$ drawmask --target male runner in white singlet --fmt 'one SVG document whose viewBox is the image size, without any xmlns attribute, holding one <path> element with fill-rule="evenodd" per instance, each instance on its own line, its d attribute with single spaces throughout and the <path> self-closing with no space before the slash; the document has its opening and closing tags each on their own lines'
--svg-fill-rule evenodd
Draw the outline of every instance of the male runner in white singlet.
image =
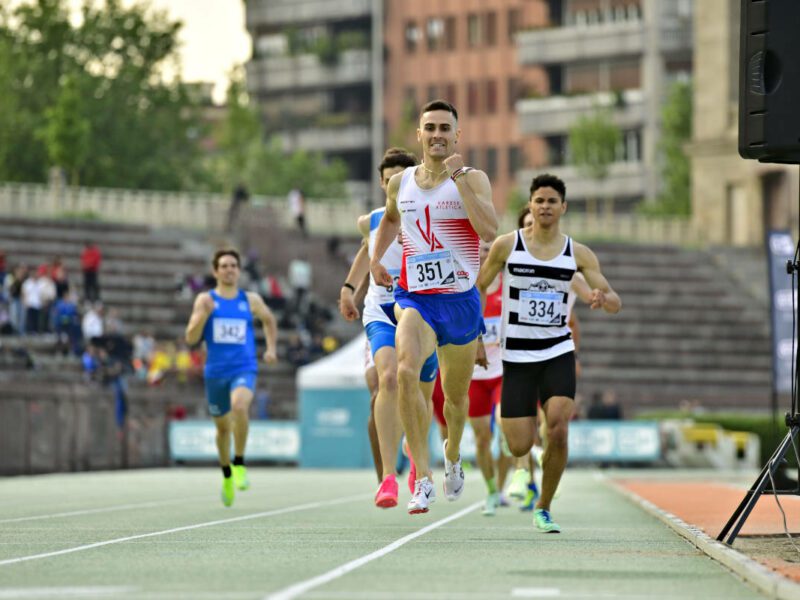
<svg viewBox="0 0 800 600">
<path fill-rule="evenodd" d="M 464 477 L 460 459 L 460 445 L 467 414 L 468 390 L 475 359 L 477 339 L 484 329 L 479 295 L 474 286 L 479 268 L 479 240 L 492 241 L 496 235 L 497 220 L 491 197 L 491 186 L 485 173 L 465 166 L 455 148 L 459 135 L 457 110 L 447 102 L 436 99 L 422 108 L 417 136 L 422 145 L 423 164 L 394 176 L 388 184 L 386 211 L 377 233 L 370 269 L 376 282 L 387 287 L 394 285 L 393 279 L 380 261 L 402 225 L 403 235 L 403 253 L 400 277 L 395 292 L 396 303 L 402 309 L 398 320 L 397 337 L 398 380 L 401 416 L 409 446 L 419 474 L 408 510 L 410 514 L 425 513 L 434 494 L 430 479 L 427 440 L 430 423 L 430 413 L 417 383 L 425 360 L 436 349 L 440 360 L 448 434 L 444 443 L 445 467 L 444 492 L 449 501 L 457 499 L 463 491 Z"/>
</svg>

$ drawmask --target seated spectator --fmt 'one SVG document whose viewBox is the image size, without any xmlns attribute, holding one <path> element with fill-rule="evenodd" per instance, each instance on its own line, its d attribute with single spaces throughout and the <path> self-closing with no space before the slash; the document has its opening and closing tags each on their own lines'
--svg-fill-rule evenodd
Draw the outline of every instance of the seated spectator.
<svg viewBox="0 0 800 600">
<path fill-rule="evenodd" d="M 302 366 L 309 363 L 310 358 L 307 347 L 303 342 L 301 336 L 297 333 L 293 333 L 289 336 L 287 352 L 287 359 L 296 367 Z"/>
<path fill-rule="evenodd" d="M 102 303 L 96 302 L 93 304 L 88 301 L 85 305 L 81 328 L 84 340 L 90 342 L 95 338 L 99 338 L 103 336 L 104 331 L 103 314 L 103 308 Z"/>
<path fill-rule="evenodd" d="M 175 368 L 179 384 L 186 384 L 189 380 L 197 375 L 196 368 L 192 355 L 185 341 L 179 339 L 177 350 L 175 357 Z"/>
<path fill-rule="evenodd" d="M 0 294 L 2 294 L 6 276 L 7 270 L 6 255 L 4 251 L 0 250 Z"/>
<path fill-rule="evenodd" d="M 50 266 L 50 276 L 55 285 L 56 291 L 56 299 L 63 298 L 69 289 L 69 284 L 66 269 L 60 256 L 56 256 Z"/>
<path fill-rule="evenodd" d="M 152 358 L 147 375 L 147 382 L 151 385 L 157 385 L 162 383 L 167 374 L 174 370 L 175 360 L 175 349 L 173 344 L 158 344 Z"/>
<path fill-rule="evenodd" d="M 14 330 L 11 324 L 11 319 L 9 307 L 9 303 L 3 298 L 0 301 L 0 335 L 13 335 Z"/>
<path fill-rule="evenodd" d="M 64 296 L 57 300 L 54 307 L 53 316 L 54 328 L 56 336 L 56 347 L 58 351 L 65 355 L 70 351 L 76 355 L 80 355 L 81 337 L 81 330 L 80 317 L 78 311 L 77 301 L 74 294 L 70 292 L 66 292 Z"/>
<path fill-rule="evenodd" d="M 132 359 L 134 371 L 141 379 L 145 379 L 156 344 L 155 340 L 151 332 L 139 332 L 133 338 L 133 346 Z"/>
<path fill-rule="evenodd" d="M 85 381 L 95 381 L 97 377 L 99 366 L 98 355 L 96 347 L 88 343 L 81 358 Z"/>
<path fill-rule="evenodd" d="M 266 275 L 261 279 L 259 292 L 267 305 L 272 309 L 276 311 L 283 311 L 286 307 L 286 299 L 282 287 L 278 278 L 272 275 Z"/>
<path fill-rule="evenodd" d="M 123 335 L 125 334 L 125 326 L 120 316 L 119 310 L 115 308 L 111 308 L 107 312 L 104 322 L 104 332 L 109 333 L 113 333 Z"/>
</svg>

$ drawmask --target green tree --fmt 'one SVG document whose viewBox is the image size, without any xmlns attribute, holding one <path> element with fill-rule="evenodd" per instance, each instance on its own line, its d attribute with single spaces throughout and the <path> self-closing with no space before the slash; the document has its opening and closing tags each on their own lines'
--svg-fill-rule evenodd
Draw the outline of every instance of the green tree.
<svg viewBox="0 0 800 600">
<path fill-rule="evenodd" d="M 81 97 L 74 77 L 68 77 L 64 83 L 59 96 L 55 105 L 45 110 L 45 125 L 38 133 L 43 137 L 51 164 L 63 168 L 73 186 L 79 183 L 79 173 L 87 158 L 89 151 L 89 139 L 91 131 L 91 126 L 88 120 L 81 112 Z"/>
<path fill-rule="evenodd" d="M 202 130 L 197 108 L 184 84 L 164 75 L 177 69 L 177 35 L 182 24 L 170 21 L 164 13 L 153 11 L 143 1 L 126 7 L 118 0 L 107 0 L 101 5 L 84 0 L 79 25 L 70 23 L 67 0 L 30 0 L 0 15 L 0 65 L 9 65 L 2 102 L 16 107 L 14 123 L 0 119 L 0 139 L 23 151 L 1 154 L 0 174 L 7 179 L 26 181 L 44 181 L 51 161 L 46 135 L 34 135 L 52 126 L 53 111 L 62 100 L 62 82 L 71 80 L 79 92 L 78 103 L 70 108 L 76 124 L 83 118 L 90 124 L 88 151 L 80 173 L 82 184 L 141 188 L 182 189 L 204 187 L 208 184 L 199 146 Z"/>
<path fill-rule="evenodd" d="M 609 167 L 616 157 L 617 150 L 622 138 L 620 129 L 614 124 L 608 111 L 598 108 L 592 114 L 581 116 L 569 130 L 569 149 L 573 163 L 577 166 L 582 175 L 594 180 L 599 184 L 608 177 Z M 589 212 L 596 212 L 593 208 L 596 198 L 589 198 L 590 203 Z M 606 198 L 609 207 L 612 199 Z"/>
<path fill-rule="evenodd" d="M 294 187 L 301 187 L 308 198 L 343 198 L 346 194 L 344 183 L 347 177 L 347 166 L 340 161 L 326 162 L 320 154 L 301 151 L 285 153 L 280 138 L 275 137 L 265 143 L 264 129 L 257 110 L 252 107 L 245 90 L 243 70 L 238 68 L 232 72 L 227 95 L 228 113 L 218 133 L 219 152 L 214 161 L 213 169 L 218 179 L 226 189 L 231 189 L 238 182 L 244 183 L 252 193 L 267 195 L 285 195 Z"/>
<path fill-rule="evenodd" d="M 661 156 L 661 170 L 662 192 L 653 205 L 645 206 L 644 211 L 648 214 L 689 216 L 691 212 L 691 174 L 690 161 L 684 149 L 691 138 L 692 124 L 692 89 L 690 83 L 676 82 L 671 88 L 666 102 L 662 109 L 662 128 L 659 149 Z"/>
</svg>

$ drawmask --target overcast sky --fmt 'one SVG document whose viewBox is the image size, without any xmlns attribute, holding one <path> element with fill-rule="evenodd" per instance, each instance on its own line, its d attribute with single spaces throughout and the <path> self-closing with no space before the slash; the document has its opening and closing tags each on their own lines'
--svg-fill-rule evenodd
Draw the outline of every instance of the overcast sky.
<svg viewBox="0 0 800 600">
<path fill-rule="evenodd" d="M 227 78 L 227 74 L 233 65 L 246 62 L 250 55 L 250 39 L 245 27 L 244 0 L 148 0 L 153 7 L 167 10 L 172 19 L 183 21 L 184 25 L 181 32 L 181 54 L 183 66 L 183 79 L 190 82 L 199 81 L 210 81 L 215 83 L 214 98 L 218 103 L 224 101 Z M 69 0 L 76 9 L 83 4 L 82 0 Z M 23 0 L 11 0 L 11 5 L 21 4 Z M 124 0 L 124 4 L 133 4 L 134 0 Z"/>
</svg>

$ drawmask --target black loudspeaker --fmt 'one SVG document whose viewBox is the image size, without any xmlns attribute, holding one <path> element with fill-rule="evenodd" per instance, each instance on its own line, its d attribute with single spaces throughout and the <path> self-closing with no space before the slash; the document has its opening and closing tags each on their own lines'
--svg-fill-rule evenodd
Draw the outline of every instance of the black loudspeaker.
<svg viewBox="0 0 800 600">
<path fill-rule="evenodd" d="M 762 162 L 800 163 L 800 0 L 741 0 L 739 103 L 739 153 L 743 158 L 756 159 Z"/>
</svg>

